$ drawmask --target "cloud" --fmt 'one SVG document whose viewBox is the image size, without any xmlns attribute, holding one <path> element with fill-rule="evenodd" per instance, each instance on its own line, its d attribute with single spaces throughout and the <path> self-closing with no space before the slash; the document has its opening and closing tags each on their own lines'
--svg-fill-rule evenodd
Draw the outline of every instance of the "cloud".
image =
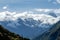
<svg viewBox="0 0 60 40">
<path fill-rule="evenodd" d="M 52 12 L 56 13 L 60 13 L 60 8 L 58 9 L 35 9 L 35 11 L 47 13 L 48 11 L 48 13 Z"/>
<path fill-rule="evenodd" d="M 60 0 L 56 0 L 56 2 L 60 4 Z"/>
<path fill-rule="evenodd" d="M 36 11 L 45 12 L 49 12 L 53 10 L 54 9 L 35 9 Z"/>
<path fill-rule="evenodd" d="M 19 12 L 18 14 L 17 12 L 4 11 L 4 12 L 0 12 L 0 21 L 11 21 L 12 22 L 7 24 L 8 27 L 9 25 L 13 25 L 13 27 L 15 27 L 21 24 L 18 23 L 18 20 L 19 18 L 23 20 L 23 22 L 26 22 L 26 20 L 25 19 L 29 19 L 29 18 L 32 18 L 33 20 L 38 21 L 38 20 L 42 22 L 42 24 L 51 24 L 52 25 L 56 23 L 60 20 L 60 15 L 59 14 L 60 14 L 60 9 L 34 9 L 32 12 L 30 11 Z M 47 14 L 45 12 L 49 12 L 49 13 L 53 11 L 57 15 L 57 17 L 53 17 L 53 16 Z M 38 12 L 44 12 L 43 14 L 38 14 Z M 35 10 L 37 13 L 36 14 L 34 14 Z M 29 25 L 25 23 L 25 25 L 30 26 Z M 31 27 L 34 27 L 34 25 L 31 25 Z M 59 13 L 59 14 L 58 14 Z M 58 15 L 57 14 L 58 14 Z M 59 16 L 58 16 L 59 15 Z"/>
<path fill-rule="evenodd" d="M 4 6 L 3 9 L 7 9 L 7 6 Z"/>
<path fill-rule="evenodd" d="M 59 9 L 35 9 L 35 11 L 47 13 L 54 12 Z"/>
<path fill-rule="evenodd" d="M 55 9 L 54 12 L 56 13 L 60 13 L 60 9 Z"/>
<path fill-rule="evenodd" d="M 60 4 L 60 0 L 48 0 L 48 2 L 56 5 L 56 4 Z"/>
<path fill-rule="evenodd" d="M 53 18 L 54 20 L 54 17 L 50 15 L 44 14 L 34 14 L 30 12 L 30 13 L 26 11 L 26 12 L 19 13 L 6 11 L 4 12 L 0 12 L 0 21 L 9 20 L 18 20 L 16 19 L 21 18 L 23 20 L 27 18 L 33 18 L 34 20 L 38 20 L 42 21 L 46 19 L 46 18 L 50 19 Z M 50 9 L 38 9 L 37 11 L 47 12 L 52 11 L 52 9 L 48 10 Z M 56 13 L 56 10 L 55 11 Z"/>
</svg>

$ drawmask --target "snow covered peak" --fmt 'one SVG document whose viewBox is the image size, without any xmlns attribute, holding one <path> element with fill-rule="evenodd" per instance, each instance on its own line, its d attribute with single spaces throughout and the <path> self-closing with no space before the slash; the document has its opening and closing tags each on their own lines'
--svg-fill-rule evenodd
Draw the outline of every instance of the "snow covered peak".
<svg viewBox="0 0 60 40">
<path fill-rule="evenodd" d="M 27 12 L 18 13 L 14 12 L 4 11 L 6 12 L 0 12 L 0 21 L 13 20 L 14 21 L 18 19 L 19 18 L 23 20 L 31 18 L 34 20 L 38 21 L 38 20 L 45 24 L 50 23 L 48 24 L 53 24 L 59 21 L 59 19 L 54 17 L 50 15 L 44 14 L 35 14 Z"/>
<path fill-rule="evenodd" d="M 54 24 L 55 23 L 59 20 L 58 19 L 49 15 L 43 14 L 30 14 L 23 12 L 25 13 L 19 14 L 17 14 L 13 16 L 15 19 L 20 18 L 23 20 L 25 19 L 32 18 L 34 20 L 38 21 L 38 20 L 43 22 L 44 23 Z"/>
</svg>

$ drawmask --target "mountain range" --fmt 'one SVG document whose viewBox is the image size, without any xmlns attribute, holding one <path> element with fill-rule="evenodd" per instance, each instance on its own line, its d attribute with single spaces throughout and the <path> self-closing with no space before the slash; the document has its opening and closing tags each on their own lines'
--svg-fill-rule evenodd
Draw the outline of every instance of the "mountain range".
<svg viewBox="0 0 60 40">
<path fill-rule="evenodd" d="M 46 32 L 48 32 L 51 28 L 55 28 L 54 27 L 53 25 L 54 25 L 60 21 L 59 17 L 60 18 L 59 16 L 58 16 L 54 13 L 40 14 L 35 14 L 27 12 L 19 13 L 6 11 L 5 12 L 1 12 L 0 15 L 1 15 L 0 18 L 0 25 L 4 25 L 2 26 L 10 31 L 20 35 L 22 37 L 31 39 L 31 40 L 41 35 Z"/>
</svg>

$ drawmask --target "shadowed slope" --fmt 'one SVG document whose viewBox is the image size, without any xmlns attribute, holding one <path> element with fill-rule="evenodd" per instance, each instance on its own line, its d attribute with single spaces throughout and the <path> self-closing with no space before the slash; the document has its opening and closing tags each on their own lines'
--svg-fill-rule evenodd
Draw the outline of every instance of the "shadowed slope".
<svg viewBox="0 0 60 40">
<path fill-rule="evenodd" d="M 22 37 L 21 37 L 17 34 L 11 32 L 5 29 L 0 25 L 0 40 L 30 40 Z"/>
</svg>

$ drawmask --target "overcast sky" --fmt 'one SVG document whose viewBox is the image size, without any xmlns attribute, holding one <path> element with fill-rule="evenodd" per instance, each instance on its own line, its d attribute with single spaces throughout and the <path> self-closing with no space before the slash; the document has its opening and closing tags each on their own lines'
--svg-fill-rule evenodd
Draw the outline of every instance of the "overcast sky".
<svg viewBox="0 0 60 40">
<path fill-rule="evenodd" d="M 9 10 L 23 10 L 36 8 L 46 8 L 51 9 L 60 8 L 60 0 L 0 0 L 0 10 L 3 10 L 2 7 L 7 6 Z"/>
</svg>

